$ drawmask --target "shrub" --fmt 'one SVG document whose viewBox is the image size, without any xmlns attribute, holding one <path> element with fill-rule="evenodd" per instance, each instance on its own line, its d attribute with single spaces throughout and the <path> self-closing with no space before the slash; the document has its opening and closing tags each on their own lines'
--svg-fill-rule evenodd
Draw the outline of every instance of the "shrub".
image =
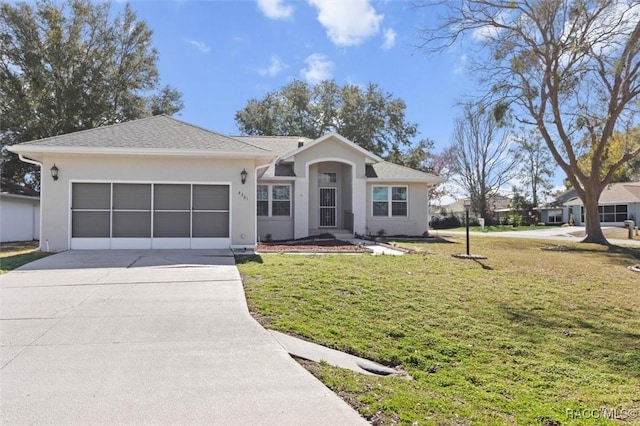
<svg viewBox="0 0 640 426">
<path fill-rule="evenodd" d="M 462 223 L 460 219 L 455 215 L 451 213 L 451 214 L 442 217 L 438 216 L 432 218 L 429 226 L 433 229 L 448 229 L 461 227 Z"/>
</svg>

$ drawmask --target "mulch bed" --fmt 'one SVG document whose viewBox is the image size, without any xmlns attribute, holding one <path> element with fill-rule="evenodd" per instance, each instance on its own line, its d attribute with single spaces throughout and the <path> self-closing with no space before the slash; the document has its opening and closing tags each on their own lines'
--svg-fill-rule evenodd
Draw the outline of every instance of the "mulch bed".
<svg viewBox="0 0 640 426">
<path fill-rule="evenodd" d="M 365 247 L 352 244 L 348 242 L 335 239 L 325 239 L 315 240 L 305 239 L 307 240 L 283 241 L 269 243 L 263 242 L 259 243 L 256 248 L 256 252 L 261 253 L 351 253 L 367 253 L 371 251 Z"/>
</svg>

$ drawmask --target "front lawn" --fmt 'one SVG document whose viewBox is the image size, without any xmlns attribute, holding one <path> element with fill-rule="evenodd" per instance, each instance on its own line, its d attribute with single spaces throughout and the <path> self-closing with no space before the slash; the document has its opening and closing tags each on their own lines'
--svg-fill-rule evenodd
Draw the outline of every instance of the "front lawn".
<svg viewBox="0 0 640 426">
<path fill-rule="evenodd" d="M 550 229 L 559 228 L 559 226 L 553 226 L 538 225 L 534 226 L 528 225 L 524 226 L 502 225 L 488 225 L 484 227 L 484 231 L 482 229 L 479 225 L 469 225 L 470 232 L 489 232 L 487 233 L 498 232 L 527 231 L 543 229 Z M 462 227 L 447 229 L 431 229 L 430 232 L 432 233 L 436 233 L 440 232 L 445 233 L 448 231 L 465 232 L 467 227 Z"/>
<path fill-rule="evenodd" d="M 486 261 L 454 259 L 451 254 L 464 252 L 463 236 L 448 243 L 405 243 L 423 253 L 399 257 L 362 255 L 353 256 L 333 255 L 314 256 L 268 255 L 238 259 L 250 310 L 266 326 L 393 366 L 402 365 L 415 380 L 366 376 L 321 364 L 313 366 L 313 373 L 375 424 L 514 424 L 523 425 L 616 424 L 604 418 L 616 413 L 627 425 L 639 421 L 640 392 L 640 274 L 629 271 L 626 266 L 640 263 L 640 250 L 603 248 L 591 245 L 571 245 L 560 250 L 540 250 L 550 242 L 486 238 L 472 240 L 472 253 L 488 256 Z"/>
<path fill-rule="evenodd" d="M 3 243 L 0 247 L 0 274 L 4 274 L 21 266 L 51 254 L 51 253 L 40 252 L 36 251 L 38 245 L 38 241 L 30 241 L 28 242 L 17 242 Z"/>
</svg>

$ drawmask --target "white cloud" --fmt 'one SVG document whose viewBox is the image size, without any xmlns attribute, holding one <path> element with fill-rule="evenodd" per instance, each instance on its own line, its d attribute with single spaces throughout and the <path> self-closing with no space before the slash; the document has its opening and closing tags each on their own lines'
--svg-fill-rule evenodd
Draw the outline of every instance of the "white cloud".
<svg viewBox="0 0 640 426">
<path fill-rule="evenodd" d="M 383 34 L 384 40 L 382 47 L 383 50 L 390 50 L 395 44 L 397 33 L 392 29 L 386 29 Z"/>
<path fill-rule="evenodd" d="M 194 46 L 202 53 L 209 53 L 211 49 L 207 46 L 204 42 L 195 40 L 187 39 L 185 39 L 185 41 Z"/>
<path fill-rule="evenodd" d="M 318 20 L 326 30 L 331 41 L 338 46 L 351 46 L 358 45 L 368 38 L 378 33 L 380 29 L 380 24 L 385 16 L 377 13 L 368 0 L 308 0 L 308 2 L 318 10 Z"/>
<path fill-rule="evenodd" d="M 270 59 L 270 63 L 268 67 L 258 69 L 258 72 L 260 75 L 265 76 L 273 77 L 279 74 L 283 70 L 289 66 L 282 62 L 277 56 L 273 55 Z"/>
<path fill-rule="evenodd" d="M 481 42 L 490 40 L 498 36 L 502 29 L 495 26 L 489 25 L 485 25 L 477 28 L 472 32 L 472 39 Z M 510 16 L 510 11 L 506 10 L 498 13 L 493 19 L 498 24 L 505 24 Z"/>
<path fill-rule="evenodd" d="M 458 61 L 455 66 L 453 71 L 454 75 L 459 75 L 463 73 L 465 71 L 467 62 L 468 62 L 468 57 L 466 54 L 463 54 L 459 57 Z"/>
<path fill-rule="evenodd" d="M 311 84 L 316 84 L 324 80 L 331 79 L 334 66 L 334 64 L 326 55 L 315 53 L 308 56 L 305 60 L 307 67 L 301 70 L 301 74 L 305 80 Z"/>
<path fill-rule="evenodd" d="M 258 5 L 263 14 L 267 17 L 271 19 L 286 19 L 291 17 L 293 13 L 293 7 L 290 5 L 286 5 L 283 0 L 257 0 Z"/>
</svg>

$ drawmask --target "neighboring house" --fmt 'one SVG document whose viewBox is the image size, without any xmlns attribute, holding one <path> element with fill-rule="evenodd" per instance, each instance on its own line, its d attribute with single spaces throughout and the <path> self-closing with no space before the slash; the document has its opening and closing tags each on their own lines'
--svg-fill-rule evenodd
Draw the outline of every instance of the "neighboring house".
<svg viewBox="0 0 640 426">
<path fill-rule="evenodd" d="M 599 199 L 599 204 L 598 208 L 601 223 L 608 225 L 612 225 L 623 226 L 625 220 L 631 219 L 637 222 L 640 217 L 640 182 L 628 182 L 624 183 L 617 183 L 607 186 L 603 191 Z M 575 218 L 576 225 L 583 225 L 585 221 L 584 218 L 584 209 L 582 201 L 576 196 L 574 191 L 573 196 L 565 202 L 570 214 Z"/>
<path fill-rule="evenodd" d="M 40 224 L 40 194 L 36 191 L 26 187 L 15 184 L 2 177 L 0 185 L 0 242 L 39 240 Z"/>
<path fill-rule="evenodd" d="M 488 203 L 489 211 L 492 215 L 491 219 L 495 222 L 500 222 L 504 215 L 510 211 L 509 207 L 511 199 L 508 197 L 497 194 L 490 197 Z M 469 201 L 469 198 L 457 200 L 449 204 L 441 206 L 434 214 L 443 215 L 442 213 L 446 213 L 445 216 L 451 214 L 455 215 L 461 218 L 465 216 L 465 201 Z M 470 215 L 475 218 L 475 213 L 471 210 Z"/>
<path fill-rule="evenodd" d="M 422 235 L 426 230 L 429 222 L 427 203 L 430 188 L 444 180 L 436 176 L 389 163 L 337 134 L 329 134 L 315 140 L 287 137 L 229 137 L 165 116 L 157 116 L 15 145 L 9 148 L 24 160 L 42 164 L 42 239 L 52 251 L 76 249 L 159 248 L 249 248 L 268 236 L 274 239 L 301 238 L 321 232 L 375 234 L 383 230 L 388 234 Z M 52 170 L 54 166 L 59 178 L 54 180 Z"/>
<path fill-rule="evenodd" d="M 540 221 L 545 224 L 556 225 L 568 223 L 570 219 L 570 210 L 566 203 L 570 200 L 578 197 L 574 188 L 571 188 L 556 195 L 555 200 L 547 205 L 538 208 L 540 215 Z"/>
</svg>

